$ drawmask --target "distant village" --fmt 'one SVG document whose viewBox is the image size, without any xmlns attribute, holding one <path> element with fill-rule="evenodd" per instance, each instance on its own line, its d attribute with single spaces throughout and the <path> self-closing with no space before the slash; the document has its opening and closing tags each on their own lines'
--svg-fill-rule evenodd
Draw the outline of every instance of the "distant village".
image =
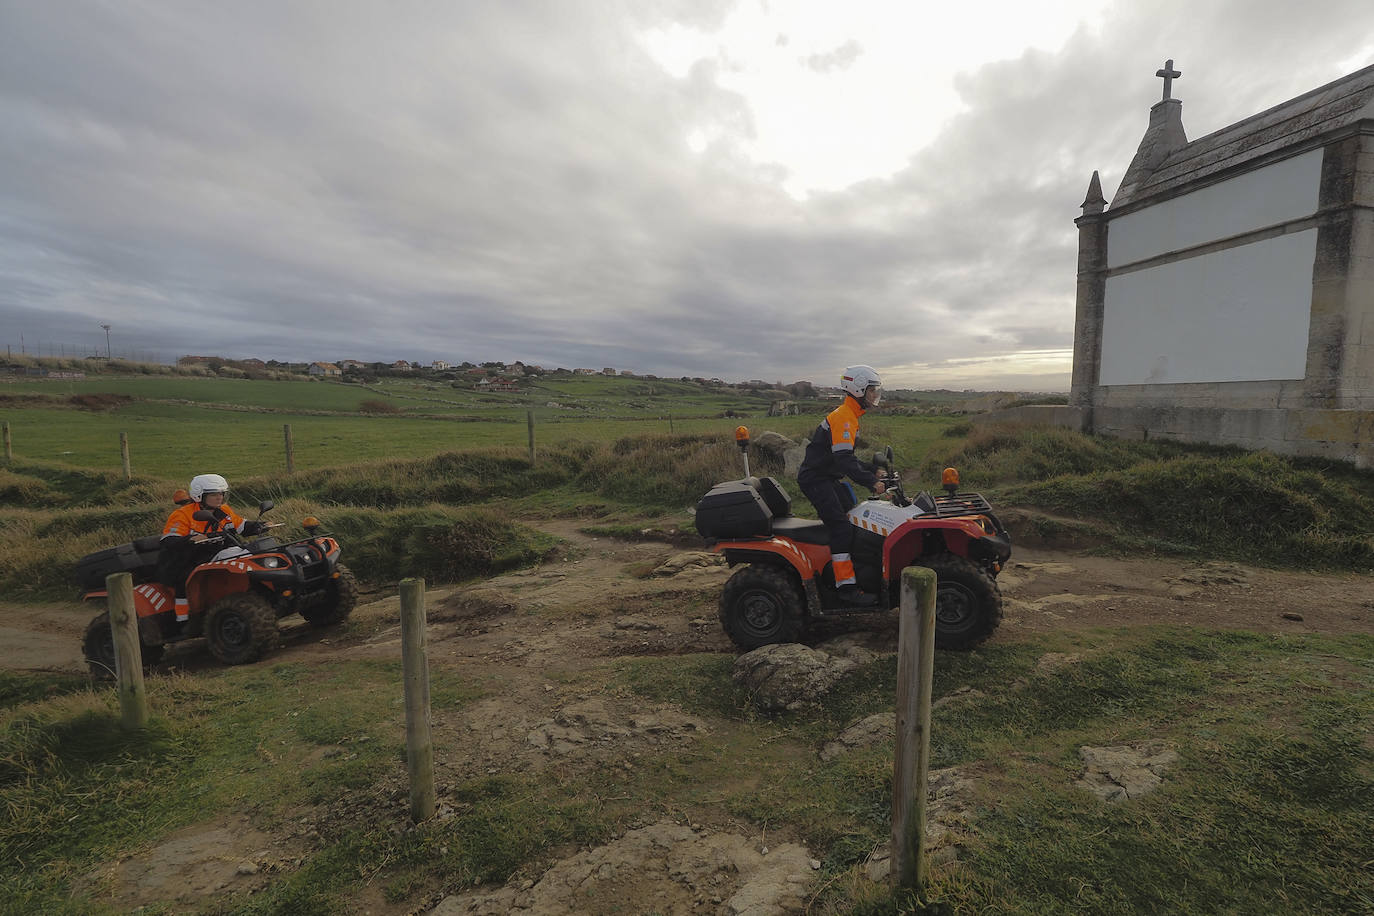
<svg viewBox="0 0 1374 916">
<path fill-rule="evenodd" d="M 547 376 L 602 376 L 631 378 L 651 381 L 661 378 L 653 374 L 640 374 L 628 369 L 602 368 L 546 368 L 540 365 L 515 362 L 452 363 L 442 360 L 433 360 L 428 363 L 399 360 L 392 362 L 367 362 L 351 359 L 297 363 L 189 355 L 177 359 L 178 368 L 189 370 L 203 369 L 218 374 L 240 372 L 249 377 L 285 372 L 327 379 L 332 378 L 348 381 L 368 382 L 387 377 L 411 377 L 419 375 L 460 385 L 465 382 L 473 388 L 486 391 L 518 391 L 529 379 Z M 785 388 L 798 397 L 813 396 L 821 392 L 806 380 L 788 385 L 755 379 L 747 382 L 729 383 L 717 377 L 683 377 L 674 380 L 715 387 Z"/>
</svg>

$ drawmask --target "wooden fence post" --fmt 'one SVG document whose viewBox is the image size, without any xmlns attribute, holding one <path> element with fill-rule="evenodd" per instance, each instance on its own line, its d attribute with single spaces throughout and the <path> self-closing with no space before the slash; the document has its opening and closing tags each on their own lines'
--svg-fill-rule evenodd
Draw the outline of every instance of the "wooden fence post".
<svg viewBox="0 0 1374 916">
<path fill-rule="evenodd" d="M 10 463 L 13 459 L 10 423 L 7 420 L 3 424 L 3 434 L 4 456 L 6 461 Z"/>
<path fill-rule="evenodd" d="M 127 432 L 121 430 L 120 435 L 120 445 L 123 475 L 126 481 L 131 481 L 131 467 Z"/>
<path fill-rule="evenodd" d="M 108 612 L 114 647 L 122 727 L 127 730 L 145 729 L 148 718 L 137 617 L 134 604 L 131 575 L 126 572 L 112 574 L 106 577 Z"/>
<path fill-rule="evenodd" d="M 535 437 L 533 413 L 531 409 L 527 414 L 528 438 L 529 458 L 532 465 L 535 461 Z"/>
<path fill-rule="evenodd" d="M 669 424 L 670 435 L 674 433 L 674 427 L 672 414 L 668 413 L 667 417 Z"/>
<path fill-rule="evenodd" d="M 923 845 L 926 822 L 930 714 L 933 679 L 934 633 L 937 578 L 935 571 L 915 565 L 902 572 L 897 679 L 896 747 L 894 767 L 891 864 L 891 880 L 895 887 L 920 890 L 928 879 Z"/>
<path fill-rule="evenodd" d="M 411 820 L 417 824 L 432 817 L 437 810 L 433 774 L 433 749 L 431 732 L 429 676 L 427 662 L 426 618 L 424 598 L 425 583 L 423 578 L 408 578 L 401 581 L 401 622 L 406 729 L 406 755 L 410 786 Z"/>
<path fill-rule="evenodd" d="M 294 453 L 291 424 L 284 424 L 283 428 L 284 434 L 285 450 L 286 472 L 290 474 L 294 473 Z"/>
</svg>

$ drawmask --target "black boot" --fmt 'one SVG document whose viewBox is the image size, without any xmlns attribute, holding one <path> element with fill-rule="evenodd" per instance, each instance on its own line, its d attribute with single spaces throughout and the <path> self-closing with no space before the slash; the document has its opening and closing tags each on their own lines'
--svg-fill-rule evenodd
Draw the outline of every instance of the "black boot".
<svg viewBox="0 0 1374 916">
<path fill-rule="evenodd" d="M 837 592 L 841 600 L 847 605 L 853 607 L 871 607 L 876 605 L 878 600 L 876 596 L 862 592 L 856 584 L 848 584 L 837 587 Z"/>
</svg>

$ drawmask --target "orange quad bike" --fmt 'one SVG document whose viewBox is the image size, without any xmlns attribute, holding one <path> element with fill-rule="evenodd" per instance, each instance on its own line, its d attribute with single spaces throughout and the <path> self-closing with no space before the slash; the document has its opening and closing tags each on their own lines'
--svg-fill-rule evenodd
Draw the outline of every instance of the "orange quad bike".
<svg viewBox="0 0 1374 916">
<path fill-rule="evenodd" d="M 874 463 L 891 499 L 872 498 L 857 502 L 847 513 L 855 532 L 851 555 L 860 588 L 879 599 L 876 606 L 848 607 L 835 588 L 827 530 L 821 521 L 793 517 L 789 497 L 774 478 L 748 476 L 746 431 L 736 434 L 745 457 L 745 479 L 715 485 L 697 505 L 695 515 L 696 529 L 732 567 L 741 566 L 724 585 L 718 612 L 725 632 L 739 648 L 746 651 L 768 644 L 799 641 L 812 620 L 857 613 L 885 612 L 899 606 L 901 571 L 916 564 L 937 572 L 936 646 L 943 649 L 970 649 L 990 636 L 1002 619 L 1002 598 L 995 579 L 1011 555 L 1010 536 L 981 494 L 958 492 L 958 470 L 944 470 L 944 496 L 922 492 L 908 499 L 893 464 L 891 447 L 874 454 Z"/>
<path fill-rule="evenodd" d="M 340 545 L 332 536 L 318 534 L 319 520 L 309 516 L 304 521 L 307 538 L 283 544 L 271 536 L 249 538 L 232 529 L 212 529 L 206 544 L 219 550 L 191 570 L 186 581 L 189 620 L 181 624 L 175 617 L 175 589 L 157 580 L 160 537 L 151 536 L 89 555 L 78 562 L 76 572 L 85 600 L 106 600 L 105 577 L 114 572 L 130 572 L 134 583 L 133 593 L 144 664 L 156 663 L 167 645 L 204 636 L 211 654 L 224 663 L 236 665 L 255 661 L 275 649 L 279 639 L 277 619 L 296 613 L 318 628 L 346 620 L 357 602 L 357 584 L 351 571 L 339 561 Z M 82 645 L 91 672 L 99 677 L 113 677 L 116 655 L 108 612 L 103 611 L 89 623 Z M 194 518 L 214 523 L 215 514 L 201 509 Z M 259 505 L 259 519 L 274 506 L 270 500 Z"/>
</svg>

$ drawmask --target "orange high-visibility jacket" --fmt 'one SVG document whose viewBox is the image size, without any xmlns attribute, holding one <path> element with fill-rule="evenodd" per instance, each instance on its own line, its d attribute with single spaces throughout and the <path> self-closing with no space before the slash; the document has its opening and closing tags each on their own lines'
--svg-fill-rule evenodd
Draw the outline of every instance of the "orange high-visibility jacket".
<svg viewBox="0 0 1374 916">
<path fill-rule="evenodd" d="M 811 480 L 823 479 L 838 480 L 848 477 L 863 486 L 871 488 L 877 483 L 876 474 L 855 456 L 854 449 L 859 431 L 859 418 L 865 411 L 853 396 L 846 395 L 841 405 L 831 412 L 816 429 L 808 443 L 802 465 L 798 473 L 798 482 L 804 484 Z"/>
<path fill-rule="evenodd" d="M 225 503 L 220 508 L 225 515 L 217 522 L 203 522 L 193 518 L 194 513 L 202 508 L 201 504 L 190 502 L 173 511 L 165 524 L 162 537 L 188 537 L 195 534 L 208 534 L 225 527 L 231 527 L 239 531 L 243 531 L 244 519 Z"/>
</svg>

